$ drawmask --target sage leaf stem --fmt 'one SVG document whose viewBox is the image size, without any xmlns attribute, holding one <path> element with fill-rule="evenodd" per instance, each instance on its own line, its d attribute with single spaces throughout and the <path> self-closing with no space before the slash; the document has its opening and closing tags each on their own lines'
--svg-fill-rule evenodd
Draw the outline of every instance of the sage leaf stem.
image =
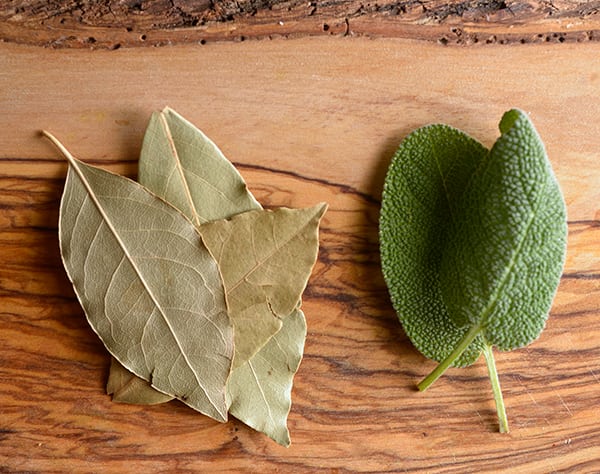
<svg viewBox="0 0 600 474">
<path fill-rule="evenodd" d="M 463 338 L 449 355 L 424 379 L 420 382 L 417 386 L 420 391 L 424 391 L 432 385 L 448 368 L 452 366 L 455 361 L 462 355 L 465 350 L 474 340 L 477 336 L 481 334 L 482 328 L 476 325 L 470 328 Z"/>
<path fill-rule="evenodd" d="M 483 352 L 491 384 L 496 407 L 499 424 L 499 429 L 501 433 L 509 433 L 508 421 L 499 379 L 496 367 L 495 360 L 493 353 L 493 349 L 491 345 L 485 344 L 483 348 Z"/>
</svg>

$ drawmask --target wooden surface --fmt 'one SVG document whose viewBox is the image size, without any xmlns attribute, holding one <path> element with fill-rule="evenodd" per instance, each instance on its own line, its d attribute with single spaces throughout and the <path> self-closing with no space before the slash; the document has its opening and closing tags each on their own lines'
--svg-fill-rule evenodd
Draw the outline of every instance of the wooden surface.
<svg viewBox="0 0 600 474">
<path fill-rule="evenodd" d="M 0 472 L 418 472 L 463 473 L 467 472 L 588 473 L 600 471 L 600 161 L 600 100 L 600 45 L 595 43 L 449 48 L 426 42 L 357 38 L 311 38 L 108 51 L 60 50 L 0 44 L 0 370 Z M 303 206 L 326 200 L 330 206 L 322 224 L 320 257 L 303 300 L 309 327 L 305 357 L 295 381 L 290 425 L 293 446 L 286 450 L 237 421 L 218 424 L 177 403 L 147 408 L 115 404 L 103 393 L 110 357 L 87 324 L 60 263 L 56 220 L 67 165 L 37 131 L 44 128 L 54 132 L 80 159 L 134 176 L 143 132 L 151 111 L 168 104 L 202 128 L 236 164 L 259 200 L 267 206 Z M 545 332 L 529 348 L 496 355 L 512 433 L 500 435 L 484 361 L 465 369 L 453 369 L 425 393 L 416 393 L 415 384 L 435 366 L 415 351 L 403 333 L 390 304 L 379 266 L 377 225 L 383 177 L 395 148 L 409 131 L 427 123 L 441 121 L 457 126 L 489 145 L 495 141 L 500 114 L 514 105 L 528 111 L 544 140 L 566 198 L 569 215 L 569 251 L 563 279 Z"/>
<path fill-rule="evenodd" d="M 0 4 L 0 38 L 12 42 L 60 48 L 116 49 L 122 47 L 137 47 L 179 44 L 204 44 L 216 41 L 242 41 L 253 39 L 291 38 L 301 36 L 344 36 L 391 37 L 461 45 L 483 44 L 595 42 L 600 40 L 600 0 L 384 0 L 372 1 L 354 0 L 103 0 L 86 1 L 9 0 Z"/>
</svg>

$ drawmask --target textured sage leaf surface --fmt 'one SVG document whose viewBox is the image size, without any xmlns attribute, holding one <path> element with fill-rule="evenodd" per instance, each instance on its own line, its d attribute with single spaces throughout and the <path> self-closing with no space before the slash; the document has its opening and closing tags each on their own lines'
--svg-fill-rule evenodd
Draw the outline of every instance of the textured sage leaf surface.
<svg viewBox="0 0 600 474">
<path fill-rule="evenodd" d="M 251 194 L 247 190 L 245 183 L 235 168 L 223 155 L 216 145 L 198 129 L 170 108 L 166 108 L 161 112 L 153 113 L 145 134 L 139 164 L 139 182 L 176 207 L 186 215 L 197 225 L 261 207 Z"/>
<path fill-rule="evenodd" d="M 319 221 L 326 209 L 326 205 L 321 204 L 314 207 L 301 209 L 278 208 L 272 211 L 261 210 L 249 211 L 231 218 L 202 225 L 200 229 L 203 240 L 220 266 L 227 297 L 229 312 L 234 326 L 235 342 L 234 369 L 249 360 L 281 328 L 283 319 L 297 307 L 317 257 Z"/>
<path fill-rule="evenodd" d="M 60 213 L 59 236 L 64 264 L 89 321 L 108 349 L 128 370 L 149 381 L 160 391 L 174 396 L 201 412 L 223 422 L 227 417 L 225 386 L 230 371 L 233 353 L 232 328 L 226 309 L 225 296 L 216 262 L 205 247 L 194 225 L 174 208 L 158 198 L 133 181 L 84 164 L 71 157 Z"/>
<path fill-rule="evenodd" d="M 254 356 L 232 372 L 227 388 L 231 414 L 253 428 L 266 434 L 282 446 L 290 446 L 290 437 L 287 425 L 287 419 L 291 406 L 291 393 L 294 376 L 301 362 L 306 334 L 306 323 L 304 315 L 301 310 L 295 310 L 283 320 L 282 328 Z"/>
<path fill-rule="evenodd" d="M 501 135 L 461 196 L 455 231 L 451 234 L 441 265 L 441 280 L 444 300 L 453 321 L 462 326 L 479 327 L 487 343 L 503 350 L 510 350 L 527 345 L 538 337 L 543 328 L 561 276 L 565 256 L 567 229 L 565 204 L 542 143 L 531 122 L 522 111 L 512 110 L 504 115 L 500 124 Z"/>
<path fill-rule="evenodd" d="M 439 272 L 444 246 L 448 238 L 457 203 L 471 176 L 488 151 L 483 146 L 460 131 L 445 125 L 430 125 L 414 131 L 401 144 L 391 163 L 385 180 L 380 221 L 381 258 L 383 271 L 393 304 L 405 331 L 417 349 L 429 358 L 440 361 L 446 358 L 468 330 L 464 325 L 458 325 L 449 317 L 441 295 Z M 456 365 L 466 365 L 474 362 L 482 351 L 477 341 L 456 361 Z"/>
<path fill-rule="evenodd" d="M 464 134 L 442 126 L 426 127 L 409 136 L 401 146 L 386 177 L 381 216 L 381 249 L 384 274 L 393 301 L 409 337 L 421 352 L 441 362 L 417 387 L 424 391 L 450 366 L 472 363 L 483 350 L 496 403 L 501 432 L 509 430 L 492 349 L 511 350 L 528 344 L 538 337 L 543 328 L 559 282 L 565 258 L 567 229 L 565 204 L 542 143 L 532 124 L 524 113 L 518 110 L 509 110 L 500 121 L 501 136 L 489 152 Z"/>
</svg>

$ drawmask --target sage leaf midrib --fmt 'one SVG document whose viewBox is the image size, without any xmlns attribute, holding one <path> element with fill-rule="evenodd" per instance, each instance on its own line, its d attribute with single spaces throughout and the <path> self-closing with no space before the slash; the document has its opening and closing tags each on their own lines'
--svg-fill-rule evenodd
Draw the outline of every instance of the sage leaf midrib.
<svg viewBox="0 0 600 474">
<path fill-rule="evenodd" d="M 516 109 L 506 113 L 501 122 L 501 136 L 491 150 L 485 167 L 476 172 L 462 197 L 460 222 L 448 243 L 440 270 L 444 300 L 451 316 L 457 324 L 481 325 L 486 341 L 504 350 L 510 350 L 530 344 L 542 330 L 562 272 L 566 246 L 566 209 L 558 184 L 549 164 L 543 144 L 527 116 Z M 520 321 L 520 333 L 511 328 L 514 318 Z M 510 247 L 509 252 L 498 244 Z M 539 273 L 536 266 L 545 269 Z"/>
<path fill-rule="evenodd" d="M 522 235 L 513 251 L 508 263 L 503 274 L 499 280 L 489 299 L 488 305 L 483 310 L 477 319 L 480 321 L 477 325 L 482 325 L 481 330 L 485 330 L 486 323 L 495 306 L 501 298 L 502 292 L 505 286 L 508 282 L 510 276 L 516 265 L 519 256 L 522 250 L 532 224 L 537 214 L 537 208 L 531 212 L 523 230 Z M 538 206 L 542 204 L 540 199 Z M 490 345 L 486 340 L 486 344 Z"/>
</svg>

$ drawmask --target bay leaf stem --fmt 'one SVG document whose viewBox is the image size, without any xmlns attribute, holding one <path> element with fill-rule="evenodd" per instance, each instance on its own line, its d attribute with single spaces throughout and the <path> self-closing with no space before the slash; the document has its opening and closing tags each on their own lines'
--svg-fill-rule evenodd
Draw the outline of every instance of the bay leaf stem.
<svg viewBox="0 0 600 474">
<path fill-rule="evenodd" d="M 494 358 L 492 346 L 488 344 L 485 344 L 483 350 L 484 355 L 492 388 L 493 393 L 496 406 L 500 432 L 505 433 L 509 432 L 508 422 L 504 402 Z"/>
<path fill-rule="evenodd" d="M 67 149 L 56 137 L 46 130 L 42 130 L 42 135 L 49 139 L 60 151 L 70 164 L 74 166 L 75 169 L 78 169 L 76 162 L 73 156 Z"/>
<path fill-rule="evenodd" d="M 424 379 L 420 382 L 417 386 L 420 391 L 424 391 L 431 385 L 451 366 L 454 361 L 456 361 L 479 334 L 482 329 L 479 325 L 472 326 L 453 351 Z"/>
</svg>

